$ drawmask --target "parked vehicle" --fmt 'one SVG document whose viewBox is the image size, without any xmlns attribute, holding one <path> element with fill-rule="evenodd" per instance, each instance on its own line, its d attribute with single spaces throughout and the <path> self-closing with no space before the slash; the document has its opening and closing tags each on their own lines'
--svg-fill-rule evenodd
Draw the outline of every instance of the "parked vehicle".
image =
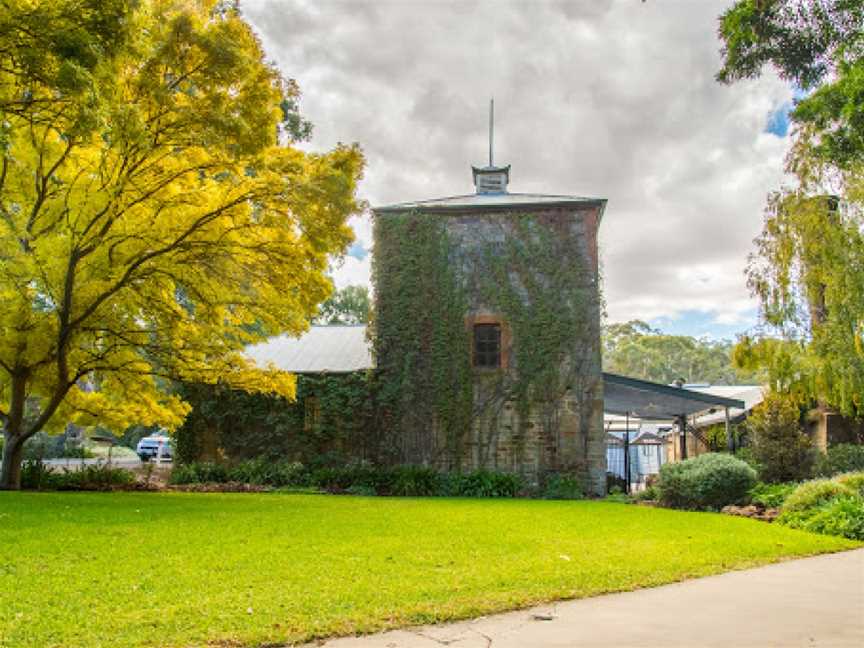
<svg viewBox="0 0 864 648">
<path fill-rule="evenodd" d="M 155 434 L 143 438 L 137 443 L 136 451 L 140 459 L 145 462 L 157 458 L 172 460 L 173 458 L 173 450 L 170 438 L 164 435 Z"/>
</svg>

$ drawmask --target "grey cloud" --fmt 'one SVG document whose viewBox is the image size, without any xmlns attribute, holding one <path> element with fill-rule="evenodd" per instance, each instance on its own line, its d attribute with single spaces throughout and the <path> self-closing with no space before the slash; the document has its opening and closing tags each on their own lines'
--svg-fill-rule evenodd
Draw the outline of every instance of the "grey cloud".
<svg viewBox="0 0 864 648">
<path fill-rule="evenodd" d="M 524 2 L 361 2 L 245 0 L 242 9 L 285 74 L 297 79 L 304 94 L 301 109 L 316 127 L 312 148 L 327 148 L 338 142 L 359 141 L 369 159 L 362 195 L 373 204 L 470 192 L 470 165 L 486 162 L 486 117 L 490 95 L 496 99 L 496 162 L 513 164 L 511 190 L 603 196 L 610 200 L 601 231 L 606 296 L 611 318 L 647 317 L 697 308 L 728 318 L 752 307 L 742 273 L 753 237 L 759 231 L 765 194 L 780 182 L 787 141 L 763 134 L 767 113 L 792 95 L 774 76 L 726 87 L 713 81 L 719 63 L 716 18 L 729 3 L 712 1 Z M 368 264 L 345 264 L 339 281 L 365 281 Z M 354 224 L 361 242 L 370 243 L 368 218 Z"/>
</svg>

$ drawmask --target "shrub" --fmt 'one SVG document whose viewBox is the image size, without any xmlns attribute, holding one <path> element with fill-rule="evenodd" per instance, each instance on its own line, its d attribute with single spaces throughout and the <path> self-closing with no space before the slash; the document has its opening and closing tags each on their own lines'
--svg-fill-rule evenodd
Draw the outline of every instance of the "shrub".
<svg viewBox="0 0 864 648">
<path fill-rule="evenodd" d="M 57 490 L 107 490 L 117 487 L 130 485 L 135 482 L 135 477 L 130 471 L 100 463 L 88 465 L 75 471 L 65 472 L 56 486 Z"/>
<path fill-rule="evenodd" d="M 176 484 L 213 483 L 224 483 L 228 481 L 228 470 L 225 466 L 218 464 L 206 462 L 196 462 L 176 465 L 173 469 L 171 475 L 171 483 Z"/>
<path fill-rule="evenodd" d="M 353 487 L 359 487 L 377 493 L 388 490 L 389 480 L 385 470 L 383 469 L 377 471 L 370 467 L 362 465 L 322 468 L 312 471 L 310 479 L 310 485 L 332 492 L 346 492 Z"/>
<path fill-rule="evenodd" d="M 280 462 L 276 467 L 274 475 L 274 486 L 289 486 L 306 487 L 310 485 L 309 473 L 302 463 L 298 462 Z"/>
<path fill-rule="evenodd" d="M 784 514 L 818 507 L 827 503 L 832 499 L 843 496 L 852 496 L 856 493 L 847 486 L 832 480 L 819 479 L 806 482 L 797 487 L 785 500 L 782 509 Z"/>
<path fill-rule="evenodd" d="M 644 490 L 635 492 L 631 497 L 634 501 L 657 501 L 659 498 L 659 489 L 655 486 L 647 486 Z"/>
<path fill-rule="evenodd" d="M 288 486 L 308 486 L 308 473 L 300 462 L 276 462 L 267 460 L 263 458 L 259 458 L 242 462 L 227 470 L 227 480 L 255 485 L 279 487 Z"/>
<path fill-rule="evenodd" d="M 24 443 L 23 456 L 24 460 L 39 460 L 55 458 L 89 458 L 83 451 L 83 446 L 76 446 L 68 444 L 64 435 L 60 435 L 52 436 L 43 431 L 39 431 Z"/>
<path fill-rule="evenodd" d="M 527 487 L 523 478 L 516 474 L 496 472 L 481 469 L 466 473 L 454 473 L 449 476 L 447 494 L 454 496 L 469 497 L 516 497 Z"/>
<path fill-rule="evenodd" d="M 446 480 L 444 476 L 431 468 L 415 466 L 402 466 L 394 469 L 390 495 L 405 496 L 428 496 L 441 495 L 446 485 Z"/>
<path fill-rule="evenodd" d="M 823 477 L 831 477 L 837 474 L 858 471 L 864 471 L 864 445 L 848 444 L 839 444 L 828 448 L 827 453 L 819 457 L 816 464 L 815 475 Z"/>
<path fill-rule="evenodd" d="M 743 447 L 735 450 L 735 457 L 745 462 L 759 474 L 761 472 L 762 466 L 756 459 L 752 447 Z"/>
<path fill-rule="evenodd" d="M 70 470 L 64 469 L 60 471 L 52 470 L 40 461 L 26 461 L 22 466 L 22 488 L 28 489 L 51 490 L 109 490 L 130 485 L 135 482 L 135 477 L 130 471 L 100 463 L 84 466 L 76 470 Z"/>
<path fill-rule="evenodd" d="M 815 453 L 810 444 L 809 438 L 803 433 L 800 423 L 800 409 L 796 400 L 784 394 L 773 392 L 767 394 L 763 402 L 754 409 L 747 421 L 748 430 L 751 440 L 753 456 L 759 464 L 759 476 L 762 481 L 776 483 L 801 480 L 811 477 L 815 457 Z"/>
<path fill-rule="evenodd" d="M 719 509 L 728 504 L 739 504 L 746 500 L 748 492 L 756 484 L 756 472 L 744 462 L 730 455 L 710 453 L 677 463 L 669 463 L 661 467 L 657 489 L 662 503 L 673 508 L 694 509 Z"/>
<path fill-rule="evenodd" d="M 609 490 L 605 499 L 606 501 L 618 503 L 629 503 L 633 500 L 625 493 L 623 489 L 617 486 L 614 486 Z"/>
<path fill-rule="evenodd" d="M 800 485 L 784 502 L 781 514 L 777 520 L 780 524 L 812 532 L 864 540 L 864 472 L 842 474 L 831 480 L 825 479 L 813 480 Z"/>
<path fill-rule="evenodd" d="M 259 485 L 270 484 L 274 479 L 276 468 L 276 464 L 260 459 L 254 459 L 239 463 L 227 470 L 227 480 L 250 484 Z"/>
<path fill-rule="evenodd" d="M 768 484 L 763 482 L 759 482 L 750 491 L 750 498 L 752 503 L 761 505 L 767 508 L 779 508 L 790 494 L 798 487 L 797 483 Z"/>
<path fill-rule="evenodd" d="M 543 485 L 542 492 L 542 497 L 546 499 L 580 500 L 584 498 L 584 492 L 582 482 L 576 476 L 565 474 L 556 473 L 547 476 Z"/>
<path fill-rule="evenodd" d="M 856 472 L 852 473 L 847 473 L 836 476 L 833 480 L 849 488 L 854 491 L 856 491 L 859 496 L 864 497 L 864 472 Z"/>
<path fill-rule="evenodd" d="M 816 533 L 840 536 L 864 541 L 864 499 L 858 496 L 841 495 L 823 502 L 818 506 L 801 510 L 785 510 L 776 521 L 786 526 Z"/>
<path fill-rule="evenodd" d="M 41 461 L 35 460 L 27 460 L 23 462 L 21 470 L 21 488 L 30 490 L 54 489 L 51 484 L 52 474 L 52 470 Z"/>
<path fill-rule="evenodd" d="M 237 482 L 258 486 L 282 487 L 287 486 L 309 486 L 309 474 L 302 464 L 295 462 L 275 462 L 260 458 L 242 462 L 232 467 L 214 463 L 204 462 L 181 463 L 174 467 L 171 476 L 171 483 L 176 484 L 220 483 Z"/>
</svg>

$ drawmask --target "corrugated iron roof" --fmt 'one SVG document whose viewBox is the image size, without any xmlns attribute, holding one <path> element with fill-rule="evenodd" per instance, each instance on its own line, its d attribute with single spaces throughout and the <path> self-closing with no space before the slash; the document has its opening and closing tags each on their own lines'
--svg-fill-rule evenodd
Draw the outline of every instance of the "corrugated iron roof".
<svg viewBox="0 0 864 648">
<path fill-rule="evenodd" d="M 262 343 L 247 348 L 245 354 L 261 367 L 271 364 L 279 369 L 293 373 L 344 373 L 372 368 L 374 364 L 370 346 L 366 338 L 366 327 L 362 325 L 346 326 L 335 326 L 313 326 L 304 334 L 298 338 L 285 335 L 272 338 Z"/>
<path fill-rule="evenodd" d="M 729 408 L 730 419 L 734 422 L 741 420 L 743 416 L 764 400 L 765 388 L 758 385 L 752 386 L 736 385 L 730 386 L 712 385 L 705 387 L 690 387 L 690 389 L 713 395 L 736 399 L 744 402 L 744 408 Z M 698 428 L 716 424 L 725 423 L 725 411 L 718 411 L 697 417 L 696 424 Z"/>
<path fill-rule="evenodd" d="M 374 212 L 398 212 L 414 210 L 439 211 L 511 207 L 523 207 L 534 206 L 545 207 L 559 205 L 563 206 L 577 204 L 600 204 L 605 206 L 606 199 L 566 195 L 556 195 L 500 192 L 502 193 L 479 193 L 399 203 L 372 208 Z"/>
</svg>

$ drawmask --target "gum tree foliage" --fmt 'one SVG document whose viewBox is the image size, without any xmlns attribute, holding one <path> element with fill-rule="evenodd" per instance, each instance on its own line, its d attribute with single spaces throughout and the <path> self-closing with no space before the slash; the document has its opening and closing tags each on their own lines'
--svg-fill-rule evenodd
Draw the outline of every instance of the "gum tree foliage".
<svg viewBox="0 0 864 648">
<path fill-rule="evenodd" d="M 682 378 L 685 382 L 705 382 L 717 384 L 757 384 L 761 381 L 758 373 L 735 368 L 731 363 L 732 342 L 725 340 L 713 340 L 688 336 L 666 334 L 637 319 L 629 322 L 605 325 L 603 333 L 603 361 L 605 370 L 629 376 L 668 384 Z"/>
<path fill-rule="evenodd" d="M 266 61 L 259 42 L 232 4 L 210 0 L 191 3 L 174 0 L 66 0 L 38 2 L 11 0 L 0 4 L 0 301 L 0 414 L 5 440 L 0 487 L 18 487 L 23 442 L 39 430 L 57 431 L 70 421 L 122 429 L 131 424 L 178 426 L 189 407 L 168 389 L 171 380 L 212 383 L 292 397 L 295 389 L 292 376 L 250 366 L 241 353 L 243 346 L 279 332 L 301 332 L 331 288 L 325 272 L 329 255 L 343 252 L 351 236 L 345 219 L 357 209 L 353 192 L 363 164 L 359 150 L 341 146 L 326 154 L 303 153 L 290 144 L 309 130 L 295 113 L 297 88 Z"/>
<path fill-rule="evenodd" d="M 319 313 L 316 319 L 316 323 L 329 325 L 352 324 L 365 324 L 369 322 L 370 306 L 369 290 L 364 286 L 356 285 L 350 285 L 336 291 L 319 306 Z"/>
<path fill-rule="evenodd" d="M 827 76 L 833 76 L 843 64 L 856 62 L 861 53 L 864 6 L 859 0 L 739 0 L 720 17 L 719 33 L 722 43 L 723 66 L 716 76 L 720 82 L 727 83 L 760 76 L 765 65 L 772 65 L 782 78 L 792 81 L 805 89 L 818 85 Z"/>
<path fill-rule="evenodd" d="M 864 161 L 864 117 L 862 107 L 864 91 L 864 4 L 860 0 L 740 0 L 721 16 L 719 32 L 722 42 L 723 66 L 716 76 L 723 83 L 758 77 L 766 66 L 770 66 L 783 78 L 811 94 L 796 103 L 791 116 L 799 130 L 798 134 L 819 157 L 833 164 L 847 165 Z"/>
<path fill-rule="evenodd" d="M 720 32 L 724 62 L 717 79 L 727 83 L 760 75 L 765 66 L 771 66 L 784 78 L 810 92 L 792 109 L 793 143 L 786 169 L 797 178 L 797 184 L 769 194 L 764 226 L 747 269 L 748 285 L 759 299 L 766 328 L 762 335 L 743 337 L 734 354 L 739 367 L 766 367 L 772 388 L 813 400 L 853 418 L 864 415 L 864 192 L 864 4 L 858 0 L 741 0 L 720 17 Z"/>
</svg>

